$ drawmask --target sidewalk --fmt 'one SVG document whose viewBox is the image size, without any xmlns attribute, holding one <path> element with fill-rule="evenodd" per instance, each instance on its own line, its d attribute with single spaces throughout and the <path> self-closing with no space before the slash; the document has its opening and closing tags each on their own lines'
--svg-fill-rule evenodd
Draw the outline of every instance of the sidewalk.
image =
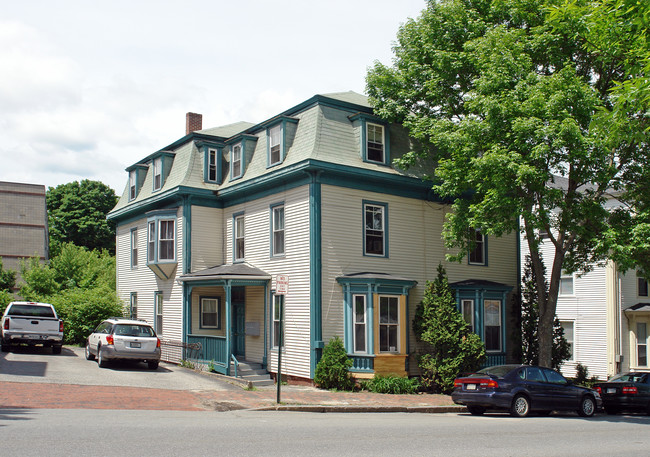
<svg viewBox="0 0 650 457">
<path fill-rule="evenodd" d="M 281 386 L 281 404 L 276 404 L 277 392 L 276 387 L 267 387 L 256 390 L 202 391 L 187 391 L 145 388 L 16 382 L 0 382 L 0 408 L 57 409 L 89 409 L 219 411 L 239 410 L 243 409 L 324 412 L 460 412 L 466 409 L 453 404 L 449 396 L 428 394 L 408 395 L 394 395 L 363 392 L 330 392 L 311 387 L 291 386 Z"/>
</svg>

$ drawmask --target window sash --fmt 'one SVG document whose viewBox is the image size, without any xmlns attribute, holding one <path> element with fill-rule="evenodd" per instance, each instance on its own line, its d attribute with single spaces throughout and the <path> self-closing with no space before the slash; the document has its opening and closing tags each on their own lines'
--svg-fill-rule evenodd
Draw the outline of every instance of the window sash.
<svg viewBox="0 0 650 457">
<path fill-rule="evenodd" d="M 568 296 L 574 295 L 574 282 L 573 275 L 565 275 L 560 277 L 559 291 L 559 295 L 570 295 Z"/>
<path fill-rule="evenodd" d="M 201 298 L 200 323 L 200 328 L 220 328 L 220 318 L 219 313 L 220 307 L 218 298 Z"/>
<path fill-rule="evenodd" d="M 574 321 L 559 321 L 562 327 L 564 332 L 564 337 L 569 345 L 570 357 L 568 360 L 574 360 Z"/>
<path fill-rule="evenodd" d="M 242 148 L 240 144 L 233 146 L 232 151 L 232 174 L 233 178 L 241 176 L 242 172 L 242 152 L 241 154 Z"/>
<path fill-rule="evenodd" d="M 501 333 L 502 325 L 501 318 L 502 320 L 501 311 L 501 301 L 497 300 L 484 300 L 484 330 L 486 351 L 501 351 Z"/>
<path fill-rule="evenodd" d="M 637 366 L 648 366 L 647 347 L 647 323 L 637 322 L 637 330 L 636 334 L 637 340 Z"/>
<path fill-rule="evenodd" d="M 285 239 L 284 206 L 273 207 L 273 255 L 283 255 L 285 252 L 285 247 L 284 243 Z"/>
<path fill-rule="evenodd" d="M 156 225 L 155 221 L 148 222 L 148 251 L 147 256 L 148 262 L 154 262 L 156 257 L 155 255 L 156 233 Z"/>
<path fill-rule="evenodd" d="M 235 254 L 234 258 L 237 260 L 244 259 L 245 251 L 245 224 L 244 215 L 235 217 L 234 223 L 235 243 Z"/>
<path fill-rule="evenodd" d="M 137 185 L 136 176 L 136 172 L 137 171 L 133 170 L 129 172 L 129 200 L 134 200 L 136 197 Z"/>
<path fill-rule="evenodd" d="M 269 132 L 270 158 L 269 156 L 270 166 L 279 163 L 282 159 L 281 155 L 282 127 L 279 125 L 270 129 Z"/>
<path fill-rule="evenodd" d="M 167 260 L 175 260 L 174 243 L 174 239 L 175 227 L 174 220 L 159 220 L 159 233 L 158 258 L 160 261 Z"/>
<path fill-rule="evenodd" d="M 156 323 L 156 327 L 155 329 L 157 334 L 163 334 L 163 296 L 161 292 L 156 292 L 155 297 L 155 305 Z"/>
<path fill-rule="evenodd" d="M 399 301 L 398 297 L 390 296 L 379 296 L 379 340 L 380 352 L 399 352 Z"/>
<path fill-rule="evenodd" d="M 162 158 L 156 158 L 153 162 L 154 186 L 154 190 L 158 190 L 161 189 L 162 185 Z"/>
<path fill-rule="evenodd" d="M 131 267 L 133 268 L 137 267 L 138 263 L 138 246 L 137 233 L 137 229 L 133 229 L 132 231 L 131 229 Z"/>
<path fill-rule="evenodd" d="M 217 179 L 217 162 L 216 164 L 217 156 L 217 151 L 210 149 L 208 152 L 208 180 L 214 183 Z"/>
<path fill-rule="evenodd" d="M 365 254 L 370 255 L 384 255 L 385 249 L 384 239 L 385 241 L 384 230 L 385 225 L 384 216 L 384 207 L 379 205 L 365 204 L 364 209 L 365 214 L 364 216 Z"/>
<path fill-rule="evenodd" d="M 353 351 L 356 353 L 366 353 L 367 351 L 366 343 L 367 339 L 367 328 L 366 305 L 366 295 L 353 295 L 353 302 L 354 305 L 353 316 L 354 327 L 353 332 Z"/>
<path fill-rule="evenodd" d="M 384 127 L 380 125 L 368 123 L 366 127 L 366 157 L 368 161 L 383 163 L 385 162 L 384 153 Z"/>
<path fill-rule="evenodd" d="M 485 240 L 484 236 L 480 231 L 475 229 L 474 232 L 474 237 L 475 247 L 469 254 L 469 264 L 484 265 L 485 263 Z"/>
</svg>

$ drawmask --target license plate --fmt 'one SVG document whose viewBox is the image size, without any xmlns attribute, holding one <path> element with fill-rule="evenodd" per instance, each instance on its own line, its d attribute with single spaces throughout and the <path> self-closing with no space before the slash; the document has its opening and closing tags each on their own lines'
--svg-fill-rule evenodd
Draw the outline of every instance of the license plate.
<svg viewBox="0 0 650 457">
<path fill-rule="evenodd" d="M 616 388 L 608 388 L 606 393 L 609 394 L 615 394 L 616 392 Z"/>
<path fill-rule="evenodd" d="M 40 339 L 43 338 L 39 335 L 27 335 L 27 338 L 30 339 Z"/>
<path fill-rule="evenodd" d="M 141 343 L 139 342 L 131 342 L 130 345 L 131 348 L 139 348 L 141 347 Z"/>
<path fill-rule="evenodd" d="M 467 384 L 466 386 L 466 390 L 477 390 L 477 384 Z"/>
</svg>

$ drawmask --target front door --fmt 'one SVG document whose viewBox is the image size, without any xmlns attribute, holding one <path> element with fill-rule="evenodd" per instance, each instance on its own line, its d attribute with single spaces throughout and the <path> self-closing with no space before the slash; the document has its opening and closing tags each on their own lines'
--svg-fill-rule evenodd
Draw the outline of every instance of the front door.
<svg viewBox="0 0 650 457">
<path fill-rule="evenodd" d="M 237 357 L 245 357 L 245 287 L 233 287 L 232 292 L 232 318 L 231 323 L 232 345 L 232 353 Z"/>
</svg>

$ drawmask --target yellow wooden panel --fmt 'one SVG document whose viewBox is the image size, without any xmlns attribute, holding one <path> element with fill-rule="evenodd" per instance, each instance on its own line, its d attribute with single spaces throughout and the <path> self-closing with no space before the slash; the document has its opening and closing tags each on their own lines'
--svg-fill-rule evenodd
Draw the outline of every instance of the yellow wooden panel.
<svg viewBox="0 0 650 457">
<path fill-rule="evenodd" d="M 384 354 L 386 355 L 377 355 L 374 360 L 374 368 L 375 374 L 388 375 L 394 375 L 403 377 L 407 376 L 407 372 L 405 370 L 405 363 L 406 355 Z"/>
</svg>

